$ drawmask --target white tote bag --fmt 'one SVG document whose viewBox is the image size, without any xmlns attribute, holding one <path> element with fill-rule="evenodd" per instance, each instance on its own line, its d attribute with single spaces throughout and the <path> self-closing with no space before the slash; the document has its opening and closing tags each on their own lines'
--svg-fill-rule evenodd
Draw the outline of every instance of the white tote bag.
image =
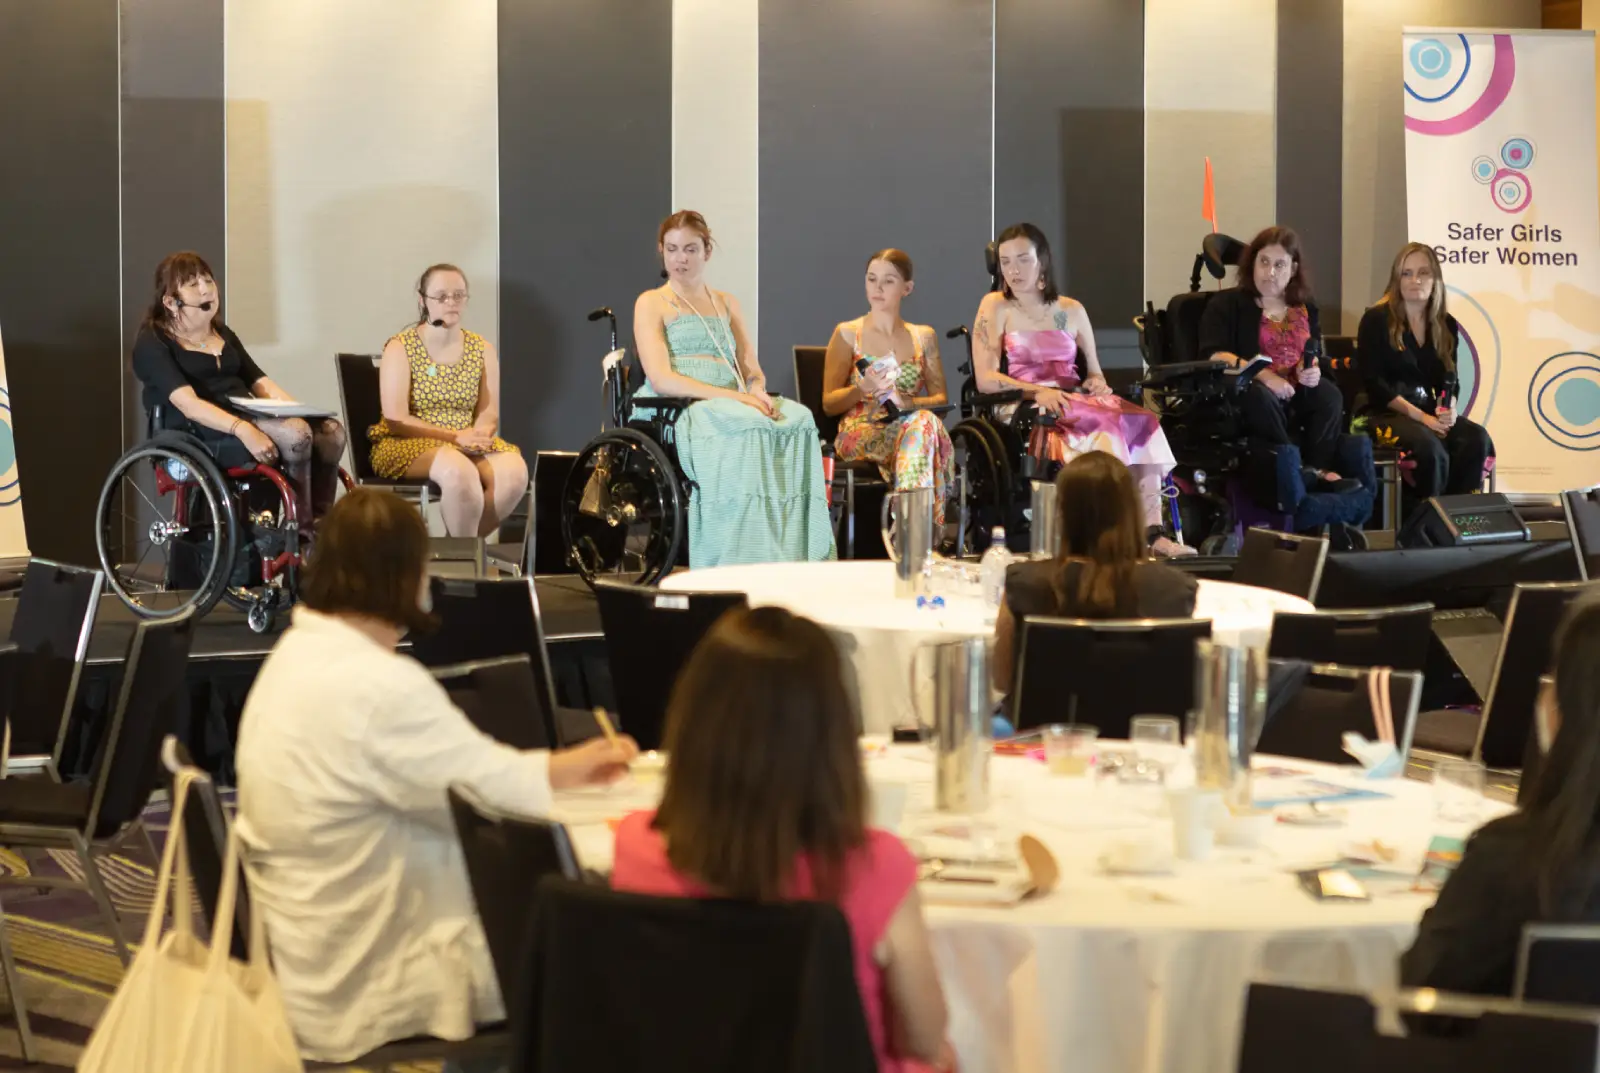
<svg viewBox="0 0 1600 1073">
<path fill-rule="evenodd" d="M 193 888 L 183 835 L 184 805 L 194 773 L 191 768 L 179 774 L 173 796 L 170 825 L 160 867 L 156 896 L 139 950 L 76 1066 L 82 1073 L 303 1073 L 302 1063 L 267 957 L 264 925 L 261 912 L 250 913 L 249 963 L 232 960 L 230 951 L 239 878 L 239 838 L 230 825 L 216 915 L 209 947 L 194 934 L 191 916 Z M 163 935 L 164 915 L 171 905 L 174 928 Z"/>
</svg>

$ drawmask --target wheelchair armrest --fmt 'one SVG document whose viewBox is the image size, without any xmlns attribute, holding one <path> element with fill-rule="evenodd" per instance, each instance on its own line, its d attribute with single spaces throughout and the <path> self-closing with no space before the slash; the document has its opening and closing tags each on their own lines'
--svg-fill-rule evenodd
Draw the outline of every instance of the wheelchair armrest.
<svg viewBox="0 0 1600 1073">
<path fill-rule="evenodd" d="M 979 406 L 1001 406 L 1019 402 L 1025 398 L 1025 393 L 1019 389 L 990 393 L 978 392 L 971 397 L 972 404 Z"/>
<path fill-rule="evenodd" d="M 686 397 L 654 396 L 630 399 L 630 405 L 636 408 L 660 411 L 679 412 L 691 405 L 702 400 Z"/>
</svg>

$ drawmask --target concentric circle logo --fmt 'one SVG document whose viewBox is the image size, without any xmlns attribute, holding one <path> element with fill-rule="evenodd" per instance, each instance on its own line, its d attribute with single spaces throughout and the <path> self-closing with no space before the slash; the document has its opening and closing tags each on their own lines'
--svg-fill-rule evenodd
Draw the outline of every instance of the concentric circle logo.
<svg viewBox="0 0 1600 1073">
<path fill-rule="evenodd" d="M 1534 157 L 1534 146 L 1528 139 L 1521 137 L 1514 137 L 1506 142 L 1500 153 L 1502 163 L 1506 168 L 1520 170 L 1525 169 L 1533 163 Z"/>
<path fill-rule="evenodd" d="M 1499 170 L 1494 159 L 1486 155 L 1479 155 L 1472 163 L 1471 168 L 1474 179 L 1481 184 L 1490 184 Z"/>
<path fill-rule="evenodd" d="M 1495 176 L 1491 184 L 1491 196 L 1496 206 L 1507 213 L 1519 213 L 1526 209 L 1531 202 L 1531 184 L 1527 176 L 1521 172 L 1509 169 L 1501 169 Z"/>
<path fill-rule="evenodd" d="M 1487 424 L 1493 412 L 1498 388 L 1500 360 L 1500 340 L 1497 329 L 1484 307 L 1471 295 L 1454 286 L 1447 286 L 1450 308 L 1460 330 L 1456 350 L 1456 361 L 1460 390 L 1459 412 L 1482 424 Z"/>
<path fill-rule="evenodd" d="M 17 504 L 21 497 L 19 476 L 16 469 L 16 455 L 8 390 L 0 386 L 0 508 Z"/>
<path fill-rule="evenodd" d="M 1476 128 L 1506 101 L 1515 78 L 1515 51 L 1509 34 L 1456 34 L 1415 40 L 1407 51 L 1404 75 L 1405 93 L 1405 121 L 1407 130 L 1426 135 L 1441 136 L 1458 134 Z"/>
<path fill-rule="evenodd" d="M 1570 351 L 1553 355 L 1538 366 L 1530 380 L 1528 400 L 1530 414 L 1540 433 L 1553 443 L 1570 450 L 1588 451 L 1600 449 L 1600 356 L 1583 351 Z"/>
</svg>

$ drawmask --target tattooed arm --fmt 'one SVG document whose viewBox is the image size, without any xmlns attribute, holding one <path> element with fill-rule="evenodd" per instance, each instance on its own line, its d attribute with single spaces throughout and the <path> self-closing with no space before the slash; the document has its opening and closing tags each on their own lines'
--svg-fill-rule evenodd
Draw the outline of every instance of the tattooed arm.
<svg viewBox="0 0 1600 1073">
<path fill-rule="evenodd" d="M 1020 390 L 1046 412 L 1060 413 L 1065 405 L 1065 395 L 1055 387 L 1025 382 L 1003 374 L 999 371 L 1000 351 L 1003 333 L 1001 323 L 1006 312 L 1005 299 L 999 292 L 990 292 L 980 304 L 972 333 L 975 377 L 980 391 L 991 393 Z"/>
</svg>

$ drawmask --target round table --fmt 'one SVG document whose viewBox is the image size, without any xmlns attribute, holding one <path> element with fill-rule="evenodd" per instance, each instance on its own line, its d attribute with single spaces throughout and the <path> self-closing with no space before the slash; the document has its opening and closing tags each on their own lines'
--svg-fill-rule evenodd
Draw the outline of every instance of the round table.
<svg viewBox="0 0 1600 1073">
<path fill-rule="evenodd" d="M 964 1073 L 1214 1073 L 1235 1068 L 1246 988 L 1251 981 L 1372 991 L 1394 986 L 1397 964 L 1433 895 L 1408 890 L 1433 833 L 1466 835 L 1468 827 L 1435 824 L 1430 786 L 1405 779 L 1367 780 L 1356 770 L 1274 758 L 1256 760 L 1306 774 L 1256 779 L 1256 799 L 1264 801 L 1309 777 L 1377 790 L 1388 797 L 1349 803 L 1344 827 L 1320 828 L 1275 824 L 1257 850 L 1217 848 L 1207 862 L 1177 862 L 1169 875 L 1116 877 L 1097 863 L 1108 846 L 1123 840 L 1171 840 L 1170 822 L 1150 809 L 1160 801 L 1111 784 L 1052 777 L 1038 760 L 995 756 L 991 772 L 996 804 L 988 815 L 1003 845 L 1022 832 L 1041 838 L 1062 866 L 1058 888 L 1008 908 L 938 904 L 939 884 L 922 884 L 926 914 L 951 1015 L 950 1030 Z M 610 823 L 632 809 L 653 807 L 661 783 L 626 780 L 609 789 L 557 793 L 554 816 L 568 825 L 583 865 L 607 871 L 613 854 Z M 1370 902 L 1318 902 L 1301 890 L 1293 871 L 1333 862 L 1351 848 L 1376 840 L 1395 850 L 1394 883 L 1370 883 Z M 901 834 L 913 845 L 950 818 L 932 812 L 932 763 L 922 746 L 894 746 L 865 760 L 869 780 L 910 786 Z M 1480 819 L 1504 813 L 1510 807 L 1485 801 Z"/>
<path fill-rule="evenodd" d="M 980 599 L 955 597 L 941 609 L 920 609 L 914 600 L 895 597 L 895 563 L 883 560 L 725 566 L 678 572 L 660 582 L 662 590 L 744 592 L 752 605 L 778 605 L 827 627 L 851 668 L 864 731 L 887 734 L 896 726 L 916 725 L 909 686 L 913 656 L 920 645 L 956 636 L 988 636 L 995 623 Z M 1314 612 L 1310 601 L 1267 589 L 1201 578 L 1193 617 L 1212 620 L 1214 639 L 1226 643 L 1265 643 L 1274 612 Z"/>
</svg>

